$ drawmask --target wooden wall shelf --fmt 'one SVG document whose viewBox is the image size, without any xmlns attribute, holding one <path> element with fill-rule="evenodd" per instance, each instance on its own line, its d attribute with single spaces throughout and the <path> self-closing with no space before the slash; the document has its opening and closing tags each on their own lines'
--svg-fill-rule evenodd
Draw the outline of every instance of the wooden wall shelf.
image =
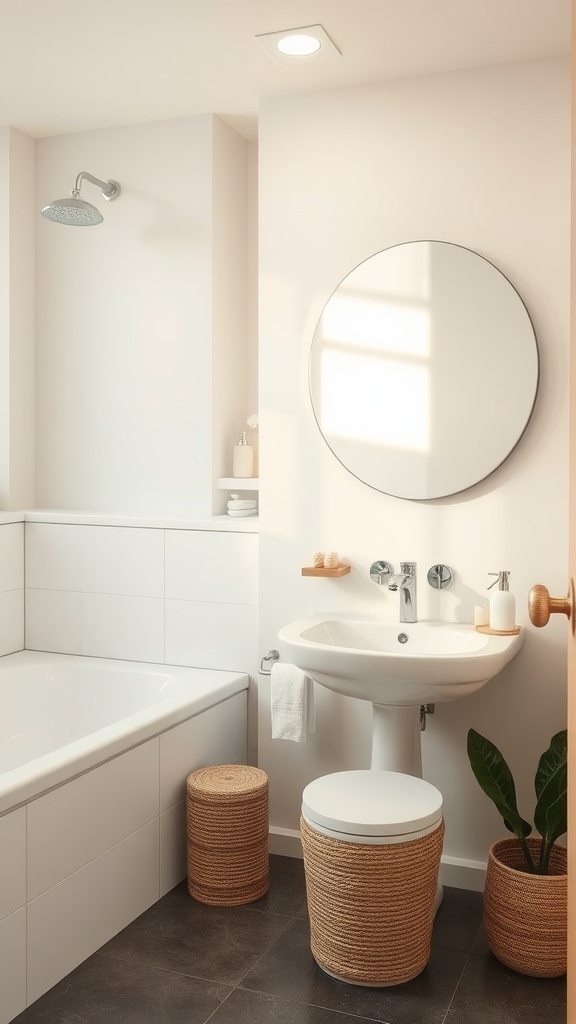
<svg viewBox="0 0 576 1024">
<path fill-rule="evenodd" d="M 306 576 L 321 577 L 336 578 L 341 577 L 351 572 L 351 565 L 347 564 L 341 564 L 336 567 L 329 568 L 325 567 L 303 567 L 301 570 L 301 575 Z"/>
</svg>

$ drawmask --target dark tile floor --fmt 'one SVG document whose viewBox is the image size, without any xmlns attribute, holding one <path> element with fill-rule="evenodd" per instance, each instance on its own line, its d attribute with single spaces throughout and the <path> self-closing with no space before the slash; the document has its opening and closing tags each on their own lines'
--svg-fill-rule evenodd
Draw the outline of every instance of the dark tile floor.
<svg viewBox="0 0 576 1024">
<path fill-rule="evenodd" d="M 14 1020 L 20 1024 L 206 1024 L 365 1024 L 369 1021 L 390 1024 L 563 1024 L 566 1020 L 565 979 L 531 979 L 508 970 L 490 954 L 481 930 L 482 896 L 462 890 L 448 888 L 435 922 L 432 955 L 424 972 L 412 982 L 392 988 L 370 989 L 343 984 L 328 977 L 316 965 L 310 953 L 302 861 L 272 855 L 269 893 L 257 902 L 244 907 L 222 909 L 203 906 L 190 898 L 183 882 Z"/>
</svg>

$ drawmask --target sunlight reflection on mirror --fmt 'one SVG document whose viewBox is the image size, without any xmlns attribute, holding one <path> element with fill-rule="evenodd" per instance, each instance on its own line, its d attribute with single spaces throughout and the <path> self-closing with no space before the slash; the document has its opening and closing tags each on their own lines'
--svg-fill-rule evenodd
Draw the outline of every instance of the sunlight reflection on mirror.
<svg viewBox="0 0 576 1024">
<path fill-rule="evenodd" d="M 322 376 L 320 428 L 325 436 L 338 436 L 371 444 L 418 451 L 428 451 L 430 442 L 429 432 L 430 392 L 429 370 L 427 366 L 378 356 L 373 357 L 335 349 L 326 349 L 322 354 Z M 354 380 L 354 388 L 350 387 L 350 380 Z"/>
<path fill-rule="evenodd" d="M 400 304 L 393 301 L 369 299 L 360 295 L 344 292 L 333 296 L 323 314 L 321 328 L 324 341 L 333 343 L 342 342 L 350 346 L 369 348 L 391 353 L 400 353 L 404 356 L 430 357 L 430 314 L 427 305 L 420 308 L 415 305 Z"/>
<path fill-rule="evenodd" d="M 539 382 L 538 346 L 529 313 L 511 281 L 484 256 L 450 242 L 425 240 L 396 244 L 365 259 L 344 278 L 328 298 L 315 330 L 309 360 L 309 383 L 313 412 L 325 441 L 341 464 L 360 480 L 384 493 L 412 500 L 435 499 L 462 492 L 491 475 L 514 450 L 531 417 Z"/>
</svg>

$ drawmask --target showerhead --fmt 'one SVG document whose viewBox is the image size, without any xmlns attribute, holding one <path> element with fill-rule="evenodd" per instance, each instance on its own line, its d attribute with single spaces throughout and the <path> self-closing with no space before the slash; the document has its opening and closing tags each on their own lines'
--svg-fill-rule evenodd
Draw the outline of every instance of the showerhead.
<svg viewBox="0 0 576 1024">
<path fill-rule="evenodd" d="M 103 217 L 99 210 L 91 204 L 80 199 L 79 195 L 81 182 L 85 178 L 100 187 L 103 198 L 109 201 L 115 200 L 120 192 L 120 187 L 116 181 L 110 180 L 105 182 L 91 175 L 87 172 L 79 172 L 71 197 L 54 201 L 45 206 L 41 212 L 45 218 L 55 222 L 73 226 L 91 226 L 103 222 Z"/>
<path fill-rule="evenodd" d="M 103 217 L 96 207 L 74 196 L 65 199 L 56 200 L 44 207 L 41 212 L 45 218 L 58 223 L 79 226 L 89 226 L 103 222 Z"/>
</svg>

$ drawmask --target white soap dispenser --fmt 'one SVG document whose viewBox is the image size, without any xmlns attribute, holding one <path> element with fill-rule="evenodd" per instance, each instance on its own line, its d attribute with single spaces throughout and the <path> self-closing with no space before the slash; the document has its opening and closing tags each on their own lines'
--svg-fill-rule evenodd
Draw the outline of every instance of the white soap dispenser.
<svg viewBox="0 0 576 1024">
<path fill-rule="evenodd" d="M 253 475 L 253 465 L 254 451 L 253 446 L 249 445 L 246 432 L 241 430 L 238 441 L 233 450 L 233 467 L 232 476 L 235 478 L 251 478 Z"/>
<path fill-rule="evenodd" d="M 488 573 L 498 578 L 488 587 L 488 591 L 498 583 L 498 588 L 490 598 L 489 617 L 489 623 L 490 629 L 501 631 L 509 631 L 515 629 L 515 597 L 509 590 L 509 571 L 501 571 L 497 573 Z"/>
</svg>

